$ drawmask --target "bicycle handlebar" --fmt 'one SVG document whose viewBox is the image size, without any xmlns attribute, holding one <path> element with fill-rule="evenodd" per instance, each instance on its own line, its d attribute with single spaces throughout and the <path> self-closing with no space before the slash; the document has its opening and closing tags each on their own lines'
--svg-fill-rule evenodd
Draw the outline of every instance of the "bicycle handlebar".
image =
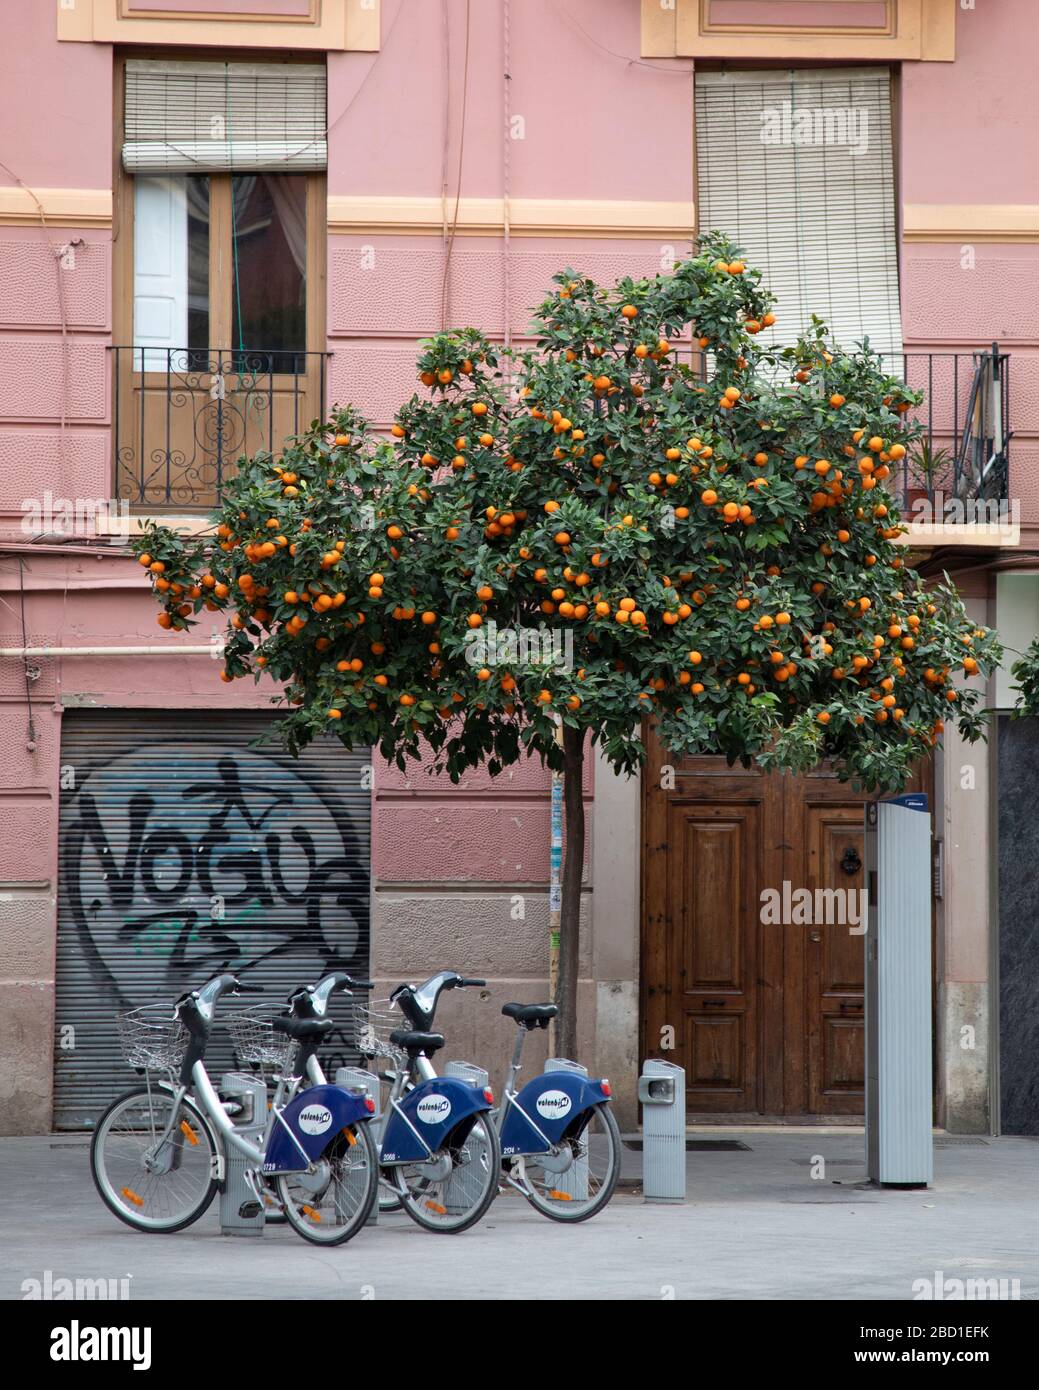
<svg viewBox="0 0 1039 1390">
<path fill-rule="evenodd" d="M 183 1017 L 186 1025 L 190 1028 L 189 1018 L 192 1014 L 200 1020 L 206 1029 L 211 1022 L 217 1000 L 225 993 L 263 993 L 262 987 L 245 985 L 232 973 L 226 972 L 209 980 L 198 989 L 189 991 L 176 1000 L 174 1007 L 176 1016 Z"/>
<path fill-rule="evenodd" d="M 316 1017 L 323 1018 L 326 1014 L 329 1000 L 332 994 L 342 991 L 347 992 L 372 990 L 374 982 L 367 980 L 356 980 L 344 972 L 339 971 L 325 976 L 315 984 L 301 987 L 291 994 L 288 1001 L 295 1017 Z"/>
<path fill-rule="evenodd" d="M 422 1031 L 432 1031 L 439 997 L 443 991 L 458 988 L 486 986 L 486 980 L 461 976 L 457 971 L 444 970 L 431 977 L 421 985 L 401 984 L 390 996 L 392 1002 L 396 1003 L 413 1028 Z"/>
</svg>

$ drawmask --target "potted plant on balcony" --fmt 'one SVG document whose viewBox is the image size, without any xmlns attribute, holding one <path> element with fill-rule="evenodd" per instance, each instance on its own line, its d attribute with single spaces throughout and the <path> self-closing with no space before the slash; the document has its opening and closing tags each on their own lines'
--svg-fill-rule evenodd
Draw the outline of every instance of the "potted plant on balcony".
<svg viewBox="0 0 1039 1390">
<path fill-rule="evenodd" d="M 906 488 L 906 509 L 911 512 L 918 502 L 924 501 L 930 503 L 934 502 L 935 482 L 952 464 L 951 454 L 944 448 L 935 448 L 929 439 L 923 438 L 907 459 Z"/>
</svg>

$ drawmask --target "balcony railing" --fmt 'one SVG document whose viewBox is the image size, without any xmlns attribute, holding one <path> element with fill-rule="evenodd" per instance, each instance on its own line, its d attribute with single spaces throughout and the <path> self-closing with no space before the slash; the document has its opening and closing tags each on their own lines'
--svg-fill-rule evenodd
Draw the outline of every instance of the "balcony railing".
<svg viewBox="0 0 1039 1390">
<path fill-rule="evenodd" d="M 889 484 L 900 500 L 907 519 L 944 523 L 993 522 L 1010 518 L 1010 357 L 995 344 L 988 350 L 959 353 L 918 353 L 910 351 L 884 356 L 884 369 L 924 395 L 923 404 L 912 415 L 925 432 L 911 447 Z"/>
<path fill-rule="evenodd" d="M 1002 521 L 1013 515 L 1009 466 L 1010 440 L 1010 357 L 994 343 L 989 350 L 941 353 L 911 351 L 880 354 L 882 370 L 924 395 L 923 404 L 908 417 L 923 427 L 922 437 L 914 443 L 886 485 L 898 498 L 907 519 L 941 523 Z M 676 354 L 704 378 L 713 365 L 710 354 L 684 346 Z M 787 367 L 779 375 L 785 380 Z"/>
<path fill-rule="evenodd" d="M 324 410 L 327 353 L 112 347 L 116 498 L 133 506 L 157 511 L 209 509 L 217 504 L 224 481 L 232 476 L 238 459 L 261 450 L 278 451 L 287 438 L 303 430 Z"/>
<path fill-rule="evenodd" d="M 208 509 L 217 504 L 224 480 L 232 475 L 238 458 L 264 449 L 276 452 L 286 440 L 323 413 L 328 353 L 312 353 L 116 347 L 112 350 L 117 499 L 154 511 Z M 994 344 L 990 350 L 953 353 L 904 352 L 882 356 L 883 369 L 925 395 L 915 417 L 925 433 L 910 449 L 889 483 L 909 518 L 939 522 L 990 521 L 1010 510 L 1010 358 Z M 706 355 L 694 350 L 691 359 L 678 353 L 702 373 Z"/>
</svg>

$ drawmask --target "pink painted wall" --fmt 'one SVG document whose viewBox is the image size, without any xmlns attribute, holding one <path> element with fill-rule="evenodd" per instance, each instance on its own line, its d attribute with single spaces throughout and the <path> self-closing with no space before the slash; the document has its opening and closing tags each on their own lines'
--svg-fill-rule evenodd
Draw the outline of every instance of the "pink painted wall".
<svg viewBox="0 0 1039 1390">
<path fill-rule="evenodd" d="M 1001 4 L 957 12 L 957 54 L 955 63 L 906 63 L 901 74 L 901 198 L 909 204 L 1039 204 L 1039 119 L 1035 102 L 1035 73 L 1039 55 L 1039 30 L 1032 0 L 1004 0 Z M 903 326 L 906 343 L 922 350 L 949 351 L 988 345 L 995 339 L 1010 353 L 1011 418 L 1015 436 L 1011 449 L 1011 496 L 1020 501 L 1022 520 L 1032 538 L 1039 533 L 1039 331 L 1034 306 L 1039 286 L 1039 244 L 980 242 L 974 245 L 912 242 L 904 246 L 902 261 Z"/>
<path fill-rule="evenodd" d="M 56 4 L 45 2 L 3 7 L 3 43 L 0 47 L 0 129 L 4 132 L 0 155 L 0 184 L 24 184 L 46 188 L 108 189 L 112 183 L 112 62 L 110 46 L 56 42 Z"/>
<path fill-rule="evenodd" d="M 692 195 L 691 82 L 668 65 L 640 61 L 638 0 L 568 0 L 565 10 L 553 0 L 511 0 L 510 114 L 525 117 L 525 139 L 509 141 L 513 196 L 682 200 Z M 453 195 L 457 181 L 464 45 L 464 0 L 448 0 L 451 84 L 448 141 L 444 140 L 445 92 L 444 37 L 440 4 L 383 0 L 381 55 L 329 54 L 329 193 L 414 194 L 439 197 L 446 181 Z M 463 194 L 472 197 L 502 196 L 503 122 L 502 4 L 473 3 L 469 55 L 469 85 L 462 167 Z"/>
</svg>

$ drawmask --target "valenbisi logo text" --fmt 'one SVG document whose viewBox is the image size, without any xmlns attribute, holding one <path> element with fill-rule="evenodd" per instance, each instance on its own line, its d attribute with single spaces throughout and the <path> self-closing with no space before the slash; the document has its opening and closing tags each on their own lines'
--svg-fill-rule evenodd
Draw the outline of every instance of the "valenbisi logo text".
<svg viewBox="0 0 1039 1390">
<path fill-rule="evenodd" d="M 299 1127 L 302 1132 L 311 1135 L 318 1135 L 327 1131 L 333 1123 L 333 1117 L 331 1111 L 325 1107 L 317 1105 L 311 1105 L 301 1111 L 298 1118 Z"/>
<path fill-rule="evenodd" d="M 432 1125 L 442 1123 L 450 1115 L 452 1107 L 450 1099 L 446 1096 L 441 1094 L 434 1094 L 421 1099 L 416 1108 L 416 1116 L 423 1124 Z"/>
<path fill-rule="evenodd" d="M 54 1361 L 74 1361 L 89 1362 L 132 1361 L 134 1371 L 147 1370 L 151 1368 L 151 1327 L 100 1327 L 84 1326 L 76 1319 L 67 1327 L 54 1327 L 51 1332 L 50 1359 Z"/>
<path fill-rule="evenodd" d="M 536 1101 L 536 1110 L 545 1119 L 558 1118 L 567 1115 L 572 1107 L 571 1097 L 561 1090 L 550 1090 L 541 1094 Z"/>
</svg>

